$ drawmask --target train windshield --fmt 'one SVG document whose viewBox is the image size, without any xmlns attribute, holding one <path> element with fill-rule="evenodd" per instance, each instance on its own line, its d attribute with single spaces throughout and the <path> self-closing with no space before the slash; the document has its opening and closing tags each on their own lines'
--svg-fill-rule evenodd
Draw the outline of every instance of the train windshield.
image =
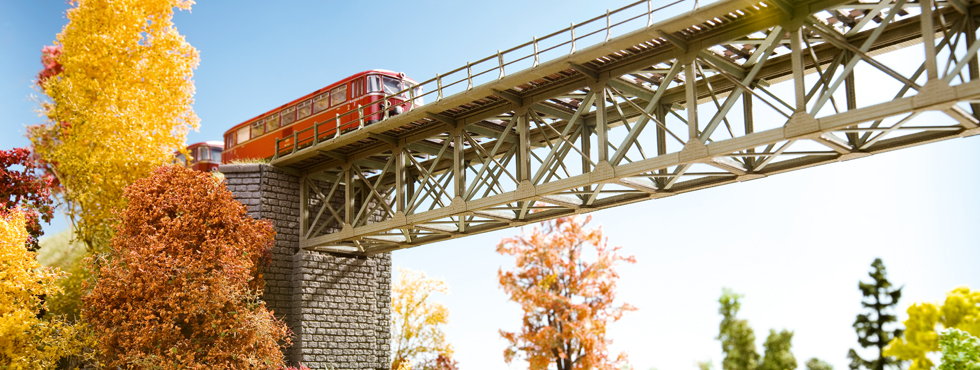
<svg viewBox="0 0 980 370">
<path fill-rule="evenodd" d="M 387 76 L 383 76 L 383 80 L 384 92 L 387 95 L 393 95 L 405 89 L 409 86 L 404 82 L 402 80 Z"/>
<path fill-rule="evenodd" d="M 212 147 L 211 150 L 211 160 L 215 162 L 221 162 L 221 155 L 222 149 L 220 148 Z"/>
<path fill-rule="evenodd" d="M 382 92 L 387 95 L 392 95 L 404 91 L 400 96 L 404 98 L 411 98 L 410 93 L 406 90 L 410 87 L 414 87 L 414 96 L 418 97 L 415 104 L 422 105 L 422 100 L 421 96 L 423 92 L 422 87 L 411 82 L 388 76 L 374 75 L 369 75 L 367 78 L 367 92 L 369 93 Z"/>
<path fill-rule="evenodd" d="M 210 160 L 208 147 L 204 146 L 201 146 L 197 148 L 196 158 L 195 158 L 194 162 L 202 161 L 206 161 Z"/>
<path fill-rule="evenodd" d="M 367 78 L 367 93 L 382 92 L 381 83 L 381 76 L 375 75 L 368 75 Z"/>
</svg>

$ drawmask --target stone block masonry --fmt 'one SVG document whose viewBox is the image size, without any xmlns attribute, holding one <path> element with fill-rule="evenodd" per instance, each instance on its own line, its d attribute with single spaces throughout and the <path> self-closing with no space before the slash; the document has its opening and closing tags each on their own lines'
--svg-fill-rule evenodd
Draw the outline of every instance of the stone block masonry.
<svg viewBox="0 0 980 370">
<path fill-rule="evenodd" d="M 299 249 L 299 177 L 265 164 L 244 164 L 240 165 L 222 165 L 219 170 L 225 175 L 227 188 L 246 206 L 251 217 L 271 221 L 276 232 L 271 264 L 264 272 L 266 287 L 262 297 L 269 309 L 286 322 L 294 334 L 293 344 L 283 352 L 291 366 L 300 363 L 312 369 L 367 369 L 388 370 L 390 366 L 390 323 L 391 255 L 386 253 L 368 257 L 350 257 Z"/>
</svg>

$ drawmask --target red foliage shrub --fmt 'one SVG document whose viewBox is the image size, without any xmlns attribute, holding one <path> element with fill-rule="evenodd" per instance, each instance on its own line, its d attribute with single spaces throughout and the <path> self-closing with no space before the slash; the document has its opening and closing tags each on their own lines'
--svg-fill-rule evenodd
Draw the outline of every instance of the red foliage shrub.
<svg viewBox="0 0 980 370">
<path fill-rule="evenodd" d="M 27 249 L 35 252 L 38 248 L 38 238 L 44 234 L 39 221 L 50 222 L 53 216 L 53 203 L 50 190 L 54 183 L 54 178 L 43 173 L 39 164 L 33 157 L 29 149 L 23 148 L 16 148 L 9 150 L 0 150 L 0 209 L 11 209 L 19 207 L 25 215 L 27 229 L 29 236 L 27 243 Z"/>
<path fill-rule="evenodd" d="M 274 232 L 268 221 L 258 221 L 247 216 L 244 206 L 234 200 L 230 192 L 210 175 L 174 166 L 157 168 L 152 175 L 126 188 L 127 208 L 118 214 L 119 222 L 108 255 L 93 259 L 92 268 L 99 278 L 91 293 L 84 298 L 83 316 L 95 330 L 106 368 L 141 368 L 276 369 L 283 366 L 283 357 L 278 342 L 289 343 L 286 325 L 276 319 L 257 296 L 265 284 L 260 274 L 260 262 L 271 243 Z"/>
<path fill-rule="evenodd" d="M 44 82 L 50 78 L 63 72 L 63 66 L 56 60 L 60 57 L 62 49 L 61 45 L 49 45 L 42 48 L 42 56 L 41 60 L 44 67 L 38 74 L 37 79 L 37 83 L 39 86 L 43 86 Z"/>
</svg>

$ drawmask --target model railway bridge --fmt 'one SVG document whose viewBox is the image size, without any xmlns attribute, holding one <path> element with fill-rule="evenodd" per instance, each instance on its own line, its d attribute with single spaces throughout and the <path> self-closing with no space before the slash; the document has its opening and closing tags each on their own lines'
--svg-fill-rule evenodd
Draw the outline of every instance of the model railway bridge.
<svg viewBox="0 0 980 370">
<path fill-rule="evenodd" d="M 423 82 L 424 96 L 405 90 L 407 100 L 425 99 L 425 105 L 343 133 L 321 132 L 316 127 L 278 142 L 272 166 L 300 177 L 299 245 L 301 249 L 370 255 L 533 222 L 687 192 L 979 133 L 980 87 L 976 35 L 980 6 L 973 0 L 727 0 L 692 9 L 694 1 L 636 3 L 504 51 Z"/>
</svg>

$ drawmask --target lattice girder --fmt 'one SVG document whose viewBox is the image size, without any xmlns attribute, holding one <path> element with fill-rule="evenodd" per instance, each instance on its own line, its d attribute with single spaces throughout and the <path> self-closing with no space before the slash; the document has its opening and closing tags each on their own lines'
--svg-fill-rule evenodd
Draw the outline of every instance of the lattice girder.
<svg viewBox="0 0 980 370">
<path fill-rule="evenodd" d="M 976 19 L 980 7 L 971 2 L 843 1 L 822 0 L 789 2 L 772 0 L 720 2 L 660 23 L 655 23 L 556 59 L 505 76 L 501 57 L 499 78 L 374 124 L 279 156 L 272 164 L 301 175 L 301 248 L 344 253 L 373 254 L 657 198 L 979 133 L 980 69 L 977 62 Z M 898 50 L 903 59 L 897 62 L 889 55 Z"/>
</svg>

